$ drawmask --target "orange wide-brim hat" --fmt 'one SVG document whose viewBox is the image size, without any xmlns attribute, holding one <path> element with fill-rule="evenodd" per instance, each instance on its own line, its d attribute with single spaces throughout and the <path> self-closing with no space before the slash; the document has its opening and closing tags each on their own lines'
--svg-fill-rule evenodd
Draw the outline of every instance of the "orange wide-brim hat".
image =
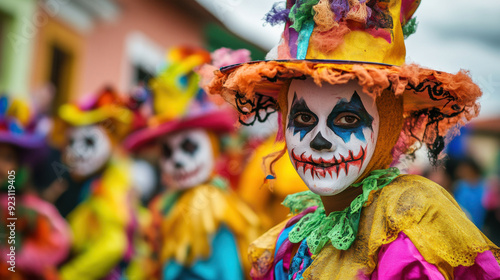
<svg viewBox="0 0 500 280">
<path fill-rule="evenodd" d="M 477 115 L 479 111 L 477 100 L 481 95 L 481 90 L 472 80 L 467 71 L 462 70 L 456 74 L 452 74 L 421 67 L 415 64 L 405 64 L 404 31 L 415 29 L 415 21 L 412 16 L 419 4 L 419 0 L 362 1 L 354 0 L 306 0 L 300 1 L 288 0 L 285 7 L 274 6 L 272 11 L 266 16 L 269 23 L 284 22 L 285 28 L 279 45 L 271 50 L 266 61 L 255 61 L 224 67 L 217 71 L 208 86 L 208 91 L 212 94 L 217 94 L 236 107 L 240 114 L 240 123 L 246 124 L 265 117 L 266 112 L 271 113 L 276 110 L 278 95 L 283 85 L 291 79 L 302 79 L 310 76 L 320 87 L 322 83 L 343 84 L 356 79 L 366 93 L 378 97 L 388 88 L 396 95 L 403 96 L 405 122 L 417 123 L 423 128 L 433 125 L 434 129 L 423 129 L 411 132 L 416 140 L 430 144 L 448 134 L 450 129 L 466 122 Z"/>
</svg>

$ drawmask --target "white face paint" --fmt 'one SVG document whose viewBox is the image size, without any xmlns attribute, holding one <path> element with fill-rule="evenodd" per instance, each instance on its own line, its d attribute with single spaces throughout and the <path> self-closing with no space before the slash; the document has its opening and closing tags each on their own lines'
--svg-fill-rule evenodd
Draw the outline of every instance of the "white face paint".
<svg viewBox="0 0 500 280">
<path fill-rule="evenodd" d="M 344 190 L 356 180 L 364 171 L 374 152 L 379 128 L 379 115 L 373 98 L 363 92 L 361 87 L 354 81 L 341 85 L 331 85 L 325 82 L 321 88 L 315 84 L 311 78 L 304 80 L 293 80 L 288 91 L 288 112 L 285 136 L 290 159 L 298 173 L 310 190 L 317 194 L 325 196 L 338 194 Z"/>
<path fill-rule="evenodd" d="M 208 133 L 202 129 L 184 130 L 165 137 L 161 141 L 162 153 L 160 164 L 164 183 L 169 187 L 175 189 L 185 189 L 193 187 L 203 183 L 209 179 L 214 167 L 214 158 L 212 146 Z"/>
<path fill-rule="evenodd" d="M 112 149 L 111 141 L 104 129 L 96 125 L 91 126 L 79 127 L 72 128 L 69 132 L 68 143 L 65 149 L 65 154 L 64 158 L 66 163 L 70 168 L 70 172 L 75 175 L 85 178 L 91 175 L 104 166 L 108 161 L 111 155 Z"/>
</svg>

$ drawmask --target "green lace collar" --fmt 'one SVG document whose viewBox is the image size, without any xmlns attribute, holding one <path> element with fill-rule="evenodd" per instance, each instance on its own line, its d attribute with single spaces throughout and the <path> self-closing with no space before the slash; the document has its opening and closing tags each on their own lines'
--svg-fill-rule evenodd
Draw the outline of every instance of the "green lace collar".
<svg viewBox="0 0 500 280">
<path fill-rule="evenodd" d="M 332 212 L 327 217 L 325 212 L 320 196 L 309 191 L 302 192 L 290 195 L 285 198 L 283 205 L 289 208 L 293 214 L 299 213 L 312 206 L 319 206 L 316 210 L 303 216 L 295 225 L 288 235 L 290 243 L 298 243 L 307 238 L 307 244 L 312 254 L 317 255 L 325 245 L 329 242 L 336 248 L 340 250 L 346 250 L 351 246 L 357 235 L 362 206 L 365 206 L 371 192 L 382 188 L 392 182 L 401 172 L 396 168 L 390 168 L 382 170 L 375 170 L 361 182 L 351 186 L 356 187 L 362 186 L 363 192 L 351 202 L 350 206 L 341 211 Z"/>
</svg>

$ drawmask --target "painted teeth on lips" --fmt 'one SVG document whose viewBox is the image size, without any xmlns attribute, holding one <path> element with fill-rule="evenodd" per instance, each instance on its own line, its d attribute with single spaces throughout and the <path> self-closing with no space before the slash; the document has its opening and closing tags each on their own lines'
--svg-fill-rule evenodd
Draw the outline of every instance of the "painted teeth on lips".
<svg viewBox="0 0 500 280">
<path fill-rule="evenodd" d="M 331 167 L 336 164 L 333 163 L 330 163 L 322 162 L 324 163 L 320 163 L 316 165 L 320 167 L 327 168 Z"/>
<path fill-rule="evenodd" d="M 337 178 L 342 168 L 346 174 L 346 176 L 351 165 L 358 166 L 360 170 L 365 158 L 366 153 L 365 152 L 367 147 L 360 147 L 358 154 L 354 155 L 353 151 L 349 151 L 349 155 L 346 157 L 339 155 L 340 159 L 335 158 L 335 156 L 330 160 L 326 160 L 320 157 L 319 159 L 314 159 L 311 155 L 306 157 L 304 151 L 300 156 L 295 153 L 293 148 L 292 153 L 293 160 L 297 169 L 303 166 L 303 171 L 305 175 L 309 171 L 312 177 L 316 176 L 319 180 L 322 176 L 324 179 L 327 173 L 333 178 L 332 172 L 335 172 Z"/>
<path fill-rule="evenodd" d="M 186 180 L 191 177 L 195 175 L 200 171 L 201 167 L 197 167 L 192 171 L 186 172 L 188 171 L 181 171 L 175 175 L 174 179 L 178 181 L 182 181 Z"/>
</svg>

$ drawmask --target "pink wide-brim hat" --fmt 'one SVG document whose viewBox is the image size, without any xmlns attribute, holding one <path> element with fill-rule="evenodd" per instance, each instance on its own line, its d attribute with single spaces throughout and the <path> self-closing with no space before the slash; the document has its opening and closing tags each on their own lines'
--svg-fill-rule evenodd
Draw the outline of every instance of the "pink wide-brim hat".
<svg viewBox="0 0 500 280">
<path fill-rule="evenodd" d="M 133 133 L 127 137 L 122 145 L 128 150 L 133 151 L 149 145 L 155 142 L 155 140 L 163 136 L 169 135 L 183 130 L 200 128 L 218 133 L 225 133 L 232 132 L 235 128 L 236 112 L 230 108 L 226 108 L 228 109 L 216 110 L 202 114 L 176 119 L 162 123 L 156 126 L 149 126 Z"/>
</svg>

